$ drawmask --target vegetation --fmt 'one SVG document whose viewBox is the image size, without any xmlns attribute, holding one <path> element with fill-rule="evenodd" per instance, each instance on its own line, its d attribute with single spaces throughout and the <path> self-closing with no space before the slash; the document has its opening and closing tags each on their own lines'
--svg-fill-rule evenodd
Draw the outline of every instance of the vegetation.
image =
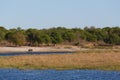
<svg viewBox="0 0 120 80">
<path fill-rule="evenodd" d="M 82 46 L 83 44 L 83 42 L 88 43 L 89 43 L 89 42 L 94 44 L 94 46 L 111 45 L 120 45 L 120 28 L 118 27 L 113 27 L 109 28 L 111 27 L 99 28 L 95 28 L 94 26 L 90 27 L 85 27 L 84 29 L 76 28 L 68 29 L 64 27 L 61 27 L 46 29 L 37 30 L 39 29 L 33 29 L 31 28 L 26 30 L 22 29 L 19 27 L 15 29 L 10 29 L 8 30 L 1 26 L 0 29 L 0 43 L 3 43 L 8 45 L 9 42 L 9 46 L 39 46 L 48 45 L 46 46 L 50 45 L 63 44 L 75 45 L 78 46 Z"/>
<path fill-rule="evenodd" d="M 120 51 L 118 50 L 105 50 L 101 51 L 97 50 L 93 51 L 95 50 L 90 51 L 88 49 L 87 51 L 83 51 L 75 54 L 50 54 L 44 55 L 46 54 L 40 55 L 30 55 L 18 56 L 4 57 L 0 57 L 0 68 L 9 68 L 26 69 L 89 69 L 106 70 L 120 70 Z M 85 54 L 82 54 L 83 53 Z"/>
</svg>

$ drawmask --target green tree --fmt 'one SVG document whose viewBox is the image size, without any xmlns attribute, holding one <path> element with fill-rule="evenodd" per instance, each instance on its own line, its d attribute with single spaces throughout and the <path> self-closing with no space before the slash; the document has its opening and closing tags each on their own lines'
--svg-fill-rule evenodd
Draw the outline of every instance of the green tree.
<svg viewBox="0 0 120 80">
<path fill-rule="evenodd" d="M 54 44 L 58 44 L 63 42 L 63 40 L 61 34 L 57 32 L 52 32 L 50 35 L 52 43 Z"/>
<path fill-rule="evenodd" d="M 50 37 L 48 36 L 50 35 L 45 34 L 41 36 L 43 38 L 43 42 L 46 44 L 49 44 L 51 41 Z"/>
<path fill-rule="evenodd" d="M 71 31 L 68 31 L 64 32 L 64 34 L 62 36 L 65 42 L 66 41 L 70 42 L 74 41 L 75 38 L 75 34 Z"/>
<path fill-rule="evenodd" d="M 0 26 L 0 42 L 4 40 L 5 40 L 5 36 L 7 32 L 7 31 L 4 27 Z"/>
<path fill-rule="evenodd" d="M 40 32 L 36 29 L 29 29 L 26 31 L 27 37 L 27 41 L 30 42 L 30 45 L 33 45 L 37 43 L 38 45 L 39 41 L 38 43 L 39 33 Z"/>
<path fill-rule="evenodd" d="M 12 32 L 8 33 L 6 36 L 7 40 L 11 42 L 17 46 L 21 46 L 25 44 L 26 40 L 26 37 L 23 33 L 19 32 L 10 33 Z"/>
</svg>

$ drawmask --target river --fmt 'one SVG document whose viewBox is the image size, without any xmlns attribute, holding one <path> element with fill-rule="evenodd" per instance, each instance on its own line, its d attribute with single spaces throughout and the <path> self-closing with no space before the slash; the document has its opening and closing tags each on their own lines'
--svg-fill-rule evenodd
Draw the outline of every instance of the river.
<svg viewBox="0 0 120 80">
<path fill-rule="evenodd" d="M 75 52 L 9 52 L 7 53 L 0 53 L 0 56 L 13 56 L 26 55 L 33 55 L 36 54 L 34 55 L 47 54 L 70 54 Z"/>
<path fill-rule="evenodd" d="M 120 80 L 120 72 L 116 71 L 109 71 L 93 70 L 26 70 L 10 69 L 0 69 L 0 80 Z"/>
</svg>

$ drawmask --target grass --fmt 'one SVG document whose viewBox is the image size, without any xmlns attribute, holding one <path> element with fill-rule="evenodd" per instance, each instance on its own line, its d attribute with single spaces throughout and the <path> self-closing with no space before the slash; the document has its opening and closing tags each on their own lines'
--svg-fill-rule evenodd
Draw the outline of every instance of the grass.
<svg viewBox="0 0 120 80">
<path fill-rule="evenodd" d="M 120 53 L 120 50 L 118 49 L 85 49 L 87 50 L 82 50 L 75 53 Z"/>
<path fill-rule="evenodd" d="M 35 55 L 30 55 L 18 56 L 4 57 L 0 57 L 0 68 L 9 68 L 26 69 L 58 69 L 62 70 L 67 69 L 87 69 L 108 70 L 120 70 L 120 51 L 118 50 L 108 50 L 104 51 L 100 50 L 102 51 L 96 50 L 88 50 L 84 51 L 78 52 L 74 54 L 51 54 Z"/>
</svg>

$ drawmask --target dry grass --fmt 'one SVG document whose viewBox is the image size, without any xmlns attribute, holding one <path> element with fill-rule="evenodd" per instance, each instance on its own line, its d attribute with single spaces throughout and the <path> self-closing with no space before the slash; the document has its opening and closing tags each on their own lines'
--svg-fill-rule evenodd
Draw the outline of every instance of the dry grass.
<svg viewBox="0 0 120 80">
<path fill-rule="evenodd" d="M 27 69 L 94 69 L 111 70 L 120 70 L 120 53 L 118 52 L 113 52 L 115 51 L 108 53 L 110 52 L 94 53 L 95 52 L 90 53 L 86 53 L 80 54 L 82 53 L 78 54 L 79 53 L 75 54 L 53 54 L 37 55 L 27 55 L 21 56 L 5 57 L 0 57 L 0 67 L 3 68 L 10 68 Z"/>
</svg>

